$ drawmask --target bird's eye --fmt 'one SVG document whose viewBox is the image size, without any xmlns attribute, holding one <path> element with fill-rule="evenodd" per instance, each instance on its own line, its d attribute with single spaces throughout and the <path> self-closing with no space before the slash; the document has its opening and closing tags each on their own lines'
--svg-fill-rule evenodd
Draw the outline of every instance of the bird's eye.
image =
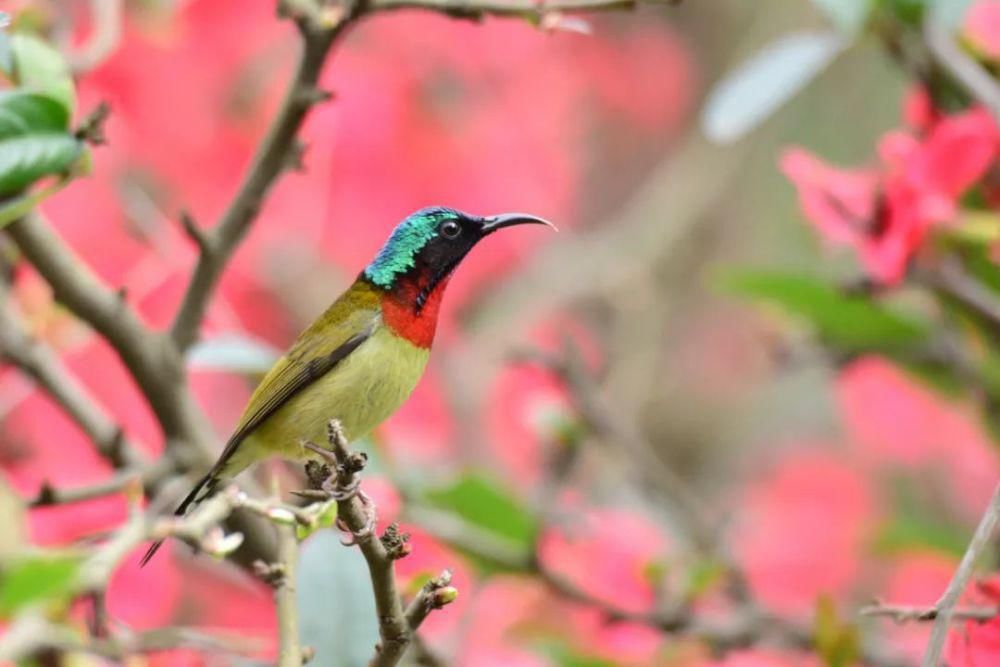
<svg viewBox="0 0 1000 667">
<path fill-rule="evenodd" d="M 446 239 L 455 239 L 461 234 L 461 227 L 459 223 L 450 219 L 442 224 L 439 229 L 439 233 Z"/>
</svg>

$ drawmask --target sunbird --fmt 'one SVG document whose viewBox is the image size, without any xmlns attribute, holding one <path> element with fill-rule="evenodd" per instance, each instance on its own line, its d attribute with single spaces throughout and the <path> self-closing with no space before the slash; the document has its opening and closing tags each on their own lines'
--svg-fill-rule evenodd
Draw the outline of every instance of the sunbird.
<svg viewBox="0 0 1000 667">
<path fill-rule="evenodd" d="M 348 442 L 365 436 L 396 411 L 411 394 L 426 368 L 436 329 L 440 305 L 448 281 L 465 256 L 481 240 L 500 229 L 522 224 L 554 225 L 539 216 L 517 213 L 480 217 L 442 206 L 420 209 L 397 225 L 374 259 L 322 315 L 300 334 L 287 352 L 274 364 L 254 391 L 243 414 L 217 461 L 182 501 L 174 514 L 181 515 L 217 490 L 223 480 L 231 479 L 253 464 L 273 456 L 299 461 L 317 456 L 302 443 L 309 441 L 321 442 L 330 419 L 338 420 Z M 140 562 L 146 564 L 163 543 L 161 539 L 150 546 Z"/>
</svg>

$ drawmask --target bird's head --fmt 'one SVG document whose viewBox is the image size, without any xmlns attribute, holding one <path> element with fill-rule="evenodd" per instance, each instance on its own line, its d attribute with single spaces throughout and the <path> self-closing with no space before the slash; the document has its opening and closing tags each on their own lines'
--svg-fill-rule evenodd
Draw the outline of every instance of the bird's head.
<svg viewBox="0 0 1000 667">
<path fill-rule="evenodd" d="M 481 217 L 442 207 L 420 209 L 409 216 L 396 227 L 373 261 L 364 269 L 364 275 L 369 282 L 385 290 L 394 290 L 402 283 L 419 284 L 419 291 L 414 295 L 416 309 L 420 310 L 434 289 L 444 283 L 465 256 L 480 240 L 502 228 L 523 224 L 542 224 L 554 228 L 550 222 L 535 216 L 517 213 Z"/>
</svg>

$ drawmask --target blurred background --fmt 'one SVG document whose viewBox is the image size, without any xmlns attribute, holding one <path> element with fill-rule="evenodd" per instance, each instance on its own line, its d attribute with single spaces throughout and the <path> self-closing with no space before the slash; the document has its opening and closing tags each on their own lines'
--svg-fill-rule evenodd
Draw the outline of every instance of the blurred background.
<svg viewBox="0 0 1000 667">
<path fill-rule="evenodd" d="M 445 567 L 453 568 L 460 599 L 427 620 L 416 660 L 424 664 L 601 666 L 606 665 L 795 665 L 916 664 L 930 628 L 860 617 L 858 609 L 872 601 L 933 605 L 948 581 L 998 477 L 996 448 L 986 419 L 991 385 L 935 381 L 875 340 L 882 304 L 935 321 L 943 312 L 933 293 L 909 281 L 876 289 L 852 251 L 832 248 L 803 213 L 797 191 L 780 166 L 786 148 L 799 145 L 832 165 L 878 165 L 881 137 L 905 125 L 904 108 L 917 83 L 898 50 L 921 29 L 904 23 L 910 1 L 860 3 L 874 14 L 809 68 L 810 45 L 777 53 L 749 89 L 791 99 L 755 122 L 753 100 L 724 89 L 743 65 L 789 34 L 833 37 L 839 15 L 836 2 L 690 0 L 558 20 L 544 29 L 514 18 L 463 21 L 416 10 L 377 15 L 357 25 L 335 49 L 321 79 L 335 98 L 314 110 L 304 125 L 302 167 L 281 178 L 228 268 L 188 363 L 194 390 L 223 442 L 264 369 L 355 277 L 397 222 L 418 207 L 441 204 L 485 215 L 514 209 L 544 216 L 560 226 L 558 235 L 527 229 L 490 239 L 475 251 L 451 282 L 429 371 L 410 400 L 364 447 L 374 462 L 364 481 L 386 523 L 397 519 L 412 535 L 413 553 L 397 564 L 408 592 Z M 107 101 L 106 144 L 92 149 L 92 170 L 41 205 L 53 229 L 155 327 L 169 325 L 197 255 L 177 220 L 182 209 L 207 226 L 225 210 L 280 100 L 298 48 L 293 27 L 275 16 L 273 1 L 127 1 L 111 48 L 76 77 L 76 119 Z M 12 509 L 0 553 L 89 543 L 124 522 L 124 494 L 28 510 L 19 503 L 44 487 L 92 485 L 113 473 L 82 432 L 18 367 L 0 369 L 0 466 Z M 247 573 L 175 543 L 141 572 L 137 553 L 118 569 L 107 592 L 108 617 L 122 627 L 195 626 L 254 638 L 248 656 L 183 649 L 146 654 L 130 664 L 253 664 L 274 660 L 276 628 L 270 590 Z M 109 345 L 55 302 L 44 279 L 16 259 L 8 297 L 34 336 L 53 348 L 130 437 L 156 454 L 165 446 L 155 420 Z M 304 642 L 316 648 L 315 665 L 362 665 L 377 637 L 364 562 L 329 530 L 304 541 L 299 590 Z M 36 31 L 66 53 L 82 53 L 96 32 L 92 2 L 8 0 L 0 4 L 18 30 Z M 667 611 L 725 626 L 747 603 L 781 620 L 728 641 L 686 626 L 666 631 L 648 616 Z M 996 665 L 1000 622 L 955 626 L 949 664 Z M 86 611 L 71 603 L 59 619 L 83 633 Z M 800 287 L 774 288 L 775 275 L 805 276 Z M 969 44 L 964 13 L 952 31 Z"/>
</svg>

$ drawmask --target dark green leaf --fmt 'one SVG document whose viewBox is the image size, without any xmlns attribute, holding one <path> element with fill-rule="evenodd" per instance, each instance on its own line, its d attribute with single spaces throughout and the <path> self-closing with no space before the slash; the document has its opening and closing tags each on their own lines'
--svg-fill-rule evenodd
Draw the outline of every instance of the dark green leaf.
<svg viewBox="0 0 1000 667">
<path fill-rule="evenodd" d="M 921 342 L 930 336 L 929 326 L 923 322 L 890 310 L 865 296 L 845 294 L 832 286 L 812 277 L 772 272 L 742 272 L 728 275 L 723 281 L 723 288 L 740 295 L 772 303 L 790 313 L 806 320 L 824 339 L 849 351 L 875 350 L 896 348 Z"/>
<path fill-rule="evenodd" d="M 76 558 L 46 556 L 26 559 L 12 564 L 0 575 L 0 616 L 7 616 L 28 605 L 40 602 L 69 598 L 74 591 L 75 578 L 80 564 Z"/>
<path fill-rule="evenodd" d="M 37 36 L 18 32 L 10 37 L 13 67 L 12 78 L 19 87 L 45 92 L 59 101 L 71 115 L 75 105 L 75 86 L 67 65 L 61 53 Z"/>
<path fill-rule="evenodd" d="M 39 133 L 66 133 L 69 127 L 69 113 L 58 100 L 42 93 L 22 90 L 0 91 L 0 140 Z"/>
<path fill-rule="evenodd" d="M 429 492 L 426 496 L 427 501 L 431 504 L 454 513 L 480 528 L 489 531 L 527 548 L 533 543 L 537 528 L 537 524 L 532 514 L 517 500 L 491 481 L 476 475 L 467 475 L 450 486 Z"/>
<path fill-rule="evenodd" d="M 11 138 L 0 142 L 0 197 L 6 197 L 20 192 L 42 177 L 50 175 L 68 173 L 81 155 L 83 149 L 81 143 L 70 135 L 53 133 Z"/>
</svg>

